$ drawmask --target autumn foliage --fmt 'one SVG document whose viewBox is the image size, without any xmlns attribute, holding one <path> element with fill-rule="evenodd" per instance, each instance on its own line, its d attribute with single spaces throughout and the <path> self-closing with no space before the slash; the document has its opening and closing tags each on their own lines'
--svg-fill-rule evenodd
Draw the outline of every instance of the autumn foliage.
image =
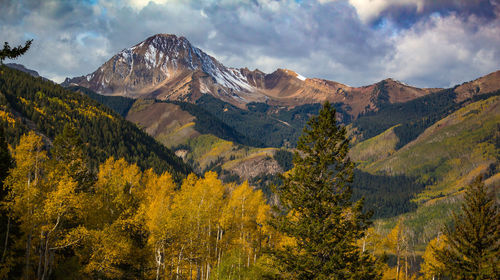
<svg viewBox="0 0 500 280">
<path fill-rule="evenodd" d="M 110 158 L 100 165 L 98 173 L 94 176 L 86 167 L 77 146 L 69 149 L 66 143 L 80 143 L 74 139 L 60 139 L 53 142 L 54 146 L 48 152 L 41 136 L 32 132 L 22 137 L 20 143 L 11 151 L 15 164 L 5 181 L 7 193 L 1 205 L 9 220 L 1 266 L 2 278 L 47 279 L 194 279 L 221 279 L 237 275 L 242 278 L 255 264 L 260 263 L 262 254 L 276 239 L 276 234 L 266 225 L 271 211 L 261 191 L 256 191 L 246 183 L 239 185 L 221 183 L 216 173 L 208 172 L 203 178 L 193 174 L 184 179 L 181 184 L 176 183 L 169 173 L 157 174 L 150 169 L 143 172 L 135 164 L 131 164 L 122 159 Z M 69 138 L 78 138 L 68 127 L 65 134 Z"/>
</svg>

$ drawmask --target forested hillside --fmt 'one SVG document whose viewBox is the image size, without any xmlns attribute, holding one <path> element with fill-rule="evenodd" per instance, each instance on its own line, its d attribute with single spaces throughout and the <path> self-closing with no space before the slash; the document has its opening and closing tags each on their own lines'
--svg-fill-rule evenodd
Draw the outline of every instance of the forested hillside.
<svg viewBox="0 0 500 280">
<path fill-rule="evenodd" d="M 408 237 L 414 244 L 412 250 L 422 250 L 421 248 L 440 233 L 443 224 L 450 223 L 453 217 L 449 214 L 453 209 L 457 209 L 465 187 L 473 181 L 477 176 L 482 175 L 486 186 L 494 189 L 500 184 L 499 161 L 500 149 L 499 132 L 500 114 L 499 105 L 500 98 L 496 93 L 489 98 L 468 104 L 437 121 L 429 127 L 414 140 L 396 151 L 395 144 L 399 138 L 394 132 L 397 126 L 391 128 L 379 135 L 357 144 L 351 151 L 353 158 L 361 161 L 359 167 L 362 171 L 357 178 L 362 178 L 367 174 L 392 178 L 400 176 L 412 177 L 415 181 L 417 188 L 410 188 L 401 193 L 409 199 L 410 212 L 385 220 L 379 225 L 383 227 L 395 227 L 398 223 Z M 397 191 L 386 196 L 393 203 L 397 201 Z M 402 182 L 401 189 L 411 186 L 408 182 Z M 384 197 L 379 197 L 378 202 L 384 201 Z"/>
<path fill-rule="evenodd" d="M 472 96 L 463 100 L 457 101 L 458 96 L 455 90 L 456 87 L 436 92 L 404 103 L 388 104 L 381 104 L 381 108 L 376 112 L 370 112 L 361 116 L 353 122 L 353 127 L 356 128 L 362 139 L 368 139 L 373 137 L 396 125 L 394 132 L 398 138 L 395 148 L 398 149 L 415 139 L 427 128 L 446 116 L 468 104 L 468 103 L 486 99 L 492 96 L 500 95 L 500 91 L 495 91 Z"/>
<path fill-rule="evenodd" d="M 135 101 L 134 99 L 125 97 L 117 96 L 107 96 L 98 94 L 89 89 L 82 87 L 76 86 L 67 87 L 70 91 L 81 92 L 93 99 L 99 103 L 108 107 L 123 117 L 125 117 Z"/>
<path fill-rule="evenodd" d="M 33 130 L 46 136 L 46 144 L 51 146 L 51 141 L 56 135 L 61 133 L 65 125 L 69 125 L 77 129 L 82 140 L 85 144 L 84 149 L 85 153 L 91 160 L 91 165 L 95 168 L 111 156 L 118 158 L 124 158 L 131 162 L 136 162 L 142 169 L 153 168 L 158 172 L 168 171 L 176 176 L 188 173 L 191 169 L 169 150 L 132 124 L 110 109 L 82 94 L 68 90 L 52 82 L 33 77 L 25 73 L 2 66 L 2 75 L 0 75 L 0 121 L 6 133 L 6 138 L 9 143 L 13 144 L 19 141 L 21 135 Z"/>
</svg>

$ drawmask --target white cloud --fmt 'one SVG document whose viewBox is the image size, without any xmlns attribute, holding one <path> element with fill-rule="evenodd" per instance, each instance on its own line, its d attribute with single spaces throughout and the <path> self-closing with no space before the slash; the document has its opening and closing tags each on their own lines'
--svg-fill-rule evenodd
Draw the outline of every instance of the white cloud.
<svg viewBox="0 0 500 280">
<path fill-rule="evenodd" d="M 349 3 L 355 7 L 359 16 L 364 22 L 368 22 L 379 16 L 381 12 L 392 6 L 415 6 L 418 12 L 422 12 L 424 5 L 424 0 L 349 0 Z"/>
<path fill-rule="evenodd" d="M 416 8 L 417 12 L 421 12 L 423 9 L 425 0 L 349 0 L 348 2 L 356 9 L 357 13 L 362 21 L 366 23 L 371 21 L 380 16 L 381 13 L 390 7 L 414 6 Z M 319 0 L 320 3 L 326 3 L 333 2 L 339 0 Z"/>
<path fill-rule="evenodd" d="M 473 79 L 498 69 L 500 62 L 500 19 L 486 23 L 474 16 L 463 19 L 453 14 L 447 17 L 434 17 L 428 21 L 419 23 L 412 28 L 403 32 L 398 36 L 394 38 L 395 52 L 388 56 L 386 63 L 386 75 L 421 86 L 450 86 Z M 429 84 L 429 80 L 436 84 Z"/>
<path fill-rule="evenodd" d="M 170 1 L 168 0 L 128 0 L 129 5 L 134 8 L 138 10 L 141 10 L 151 2 L 152 3 L 158 4 L 160 5 L 165 4 Z"/>
</svg>

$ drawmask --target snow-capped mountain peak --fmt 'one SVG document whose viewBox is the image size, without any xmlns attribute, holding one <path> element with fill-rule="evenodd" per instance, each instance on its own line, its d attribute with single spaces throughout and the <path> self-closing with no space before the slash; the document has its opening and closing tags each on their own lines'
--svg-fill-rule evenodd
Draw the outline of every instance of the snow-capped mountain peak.
<svg viewBox="0 0 500 280">
<path fill-rule="evenodd" d="M 185 37 L 168 34 L 157 34 L 131 47 L 119 52 L 94 72 L 85 76 L 66 80 L 63 84 L 76 84 L 90 88 L 102 94 L 112 94 L 136 97 L 153 92 L 154 97 L 169 99 L 173 93 L 160 90 L 165 84 L 184 82 L 196 84 L 183 89 L 177 88 L 177 92 L 182 89 L 183 93 L 176 97 L 184 97 L 197 88 L 203 93 L 211 93 L 215 90 L 217 95 L 227 95 L 234 99 L 236 92 L 249 92 L 254 89 L 239 69 L 227 68 L 215 59 L 190 43 Z M 205 74 L 194 77 L 188 77 L 197 72 Z M 243 96 L 239 102 L 246 102 Z"/>
<path fill-rule="evenodd" d="M 400 102 L 427 94 L 431 90 L 420 90 L 391 82 L 359 88 L 354 88 L 335 82 L 319 79 L 307 78 L 289 69 L 278 69 L 272 73 L 267 74 L 257 70 L 251 71 L 245 67 L 240 69 L 226 67 L 214 58 L 191 44 L 185 37 L 167 34 L 156 34 L 135 45 L 120 51 L 95 71 L 87 75 L 66 80 L 63 85 L 78 85 L 89 88 L 101 94 L 119 95 L 137 98 L 154 98 L 164 100 L 174 100 L 194 102 L 205 93 L 245 109 L 248 102 L 265 102 L 287 106 L 294 106 L 302 104 L 328 101 L 335 102 L 348 102 L 353 115 L 362 113 L 367 107 L 375 109 L 377 97 L 382 91 L 377 89 L 381 86 L 388 87 L 390 102 Z"/>
</svg>

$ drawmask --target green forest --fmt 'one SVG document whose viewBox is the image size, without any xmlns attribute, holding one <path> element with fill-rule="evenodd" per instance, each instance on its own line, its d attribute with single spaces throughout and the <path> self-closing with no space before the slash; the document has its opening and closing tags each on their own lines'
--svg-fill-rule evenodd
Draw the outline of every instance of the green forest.
<svg viewBox="0 0 500 280">
<path fill-rule="evenodd" d="M 97 168 L 98 164 L 112 156 L 116 158 L 124 158 L 128 161 L 136 163 L 142 168 L 152 168 L 158 172 L 169 171 L 177 178 L 189 174 L 190 168 L 185 164 L 169 150 L 142 131 L 133 124 L 125 120 L 111 109 L 100 104 L 83 94 L 65 89 L 55 83 L 38 78 L 34 78 L 28 74 L 2 66 L 2 75 L 0 75 L 0 113 L 6 116 L 2 120 L 15 119 L 14 123 L 7 121 L 1 121 L 8 143 L 14 143 L 19 140 L 21 135 L 31 130 L 35 130 L 52 139 L 63 130 L 64 126 L 68 124 L 78 129 L 79 134 L 85 144 L 83 148 L 89 157 L 92 168 Z"/>
</svg>

